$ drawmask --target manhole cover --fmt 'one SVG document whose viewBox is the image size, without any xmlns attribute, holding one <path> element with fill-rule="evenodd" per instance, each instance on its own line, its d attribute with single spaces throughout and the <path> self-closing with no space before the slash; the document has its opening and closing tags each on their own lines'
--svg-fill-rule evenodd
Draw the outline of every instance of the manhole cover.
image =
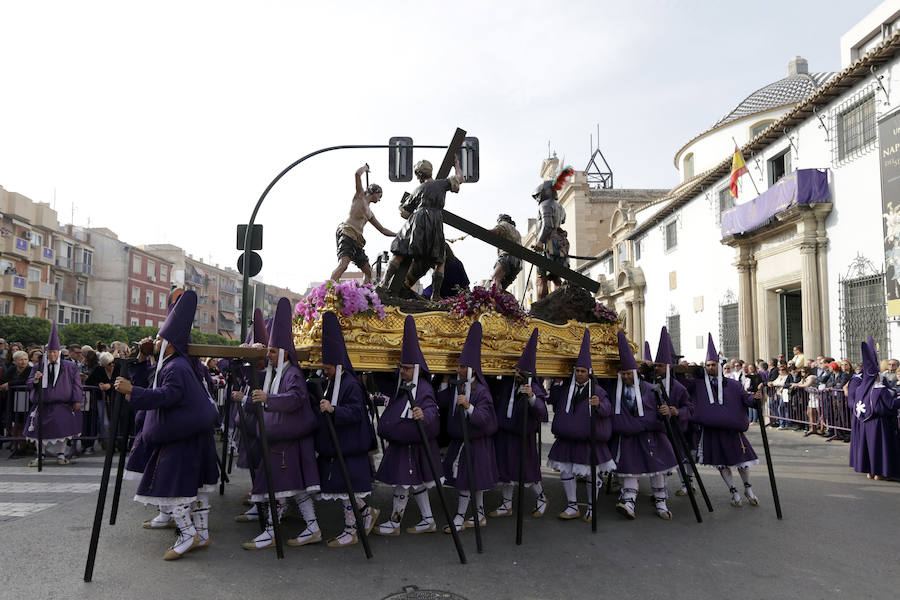
<svg viewBox="0 0 900 600">
<path fill-rule="evenodd" d="M 450 592 L 437 590 L 421 590 L 414 586 L 405 586 L 402 591 L 392 594 L 382 600 L 466 600 L 464 597 Z"/>
</svg>

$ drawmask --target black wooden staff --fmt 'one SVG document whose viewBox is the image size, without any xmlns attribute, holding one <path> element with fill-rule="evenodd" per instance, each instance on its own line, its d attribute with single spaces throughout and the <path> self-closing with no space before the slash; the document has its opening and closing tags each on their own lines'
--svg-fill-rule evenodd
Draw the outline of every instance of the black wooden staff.
<svg viewBox="0 0 900 600">
<path fill-rule="evenodd" d="M 783 518 L 774 472 L 767 435 L 766 428 L 764 421 L 761 402 L 760 398 L 756 398 L 756 407 L 760 418 L 758 419 L 760 427 L 767 465 L 768 473 L 776 511 L 776 515 L 779 520 Z"/>
<path fill-rule="evenodd" d="M 278 559 L 284 559 L 280 520 L 277 513 L 277 504 L 274 489 L 269 451 L 269 446 L 264 421 L 264 411 L 262 403 L 254 403 L 256 408 L 257 424 L 263 459 L 264 472 L 269 503 L 268 518 L 271 518 L 276 548 L 276 555 Z M 258 387 L 258 375 L 256 369 L 247 363 L 246 366 L 250 366 L 250 396 Z M 266 517 L 262 511 L 258 511 L 260 522 Z"/>
<path fill-rule="evenodd" d="M 92 578 L 103 515 L 113 458 L 115 451 L 115 441 L 117 436 L 122 402 L 124 398 L 123 394 L 116 393 L 113 402 L 113 413 L 108 432 L 106 451 L 100 486 L 98 494 L 92 531 L 87 560 L 84 573 L 84 582 L 90 582 Z"/>
<path fill-rule="evenodd" d="M 43 380 L 39 382 L 37 389 L 36 420 L 37 422 L 38 451 L 37 466 L 38 472 L 41 472 L 43 468 L 43 457 L 44 453 L 43 444 L 43 425 L 42 421 L 43 411 Z M 42 378 L 46 378 L 48 373 L 42 373 Z"/>
<path fill-rule="evenodd" d="M 252 448 L 251 436 L 249 430 L 242 401 L 237 403 L 238 411 L 237 419 L 239 423 L 239 446 L 246 450 L 247 464 L 252 483 L 256 481 L 256 473 L 254 465 L 256 464 L 256 458 L 251 450 Z M 265 529 L 265 504 L 258 501 L 255 505 L 257 509 L 257 518 L 261 533 Z M 234 378 L 236 369 L 241 368 L 236 365 L 230 368 L 229 377 Z M 255 368 L 251 366 L 250 369 Z"/>
<path fill-rule="evenodd" d="M 518 482 L 517 491 L 516 534 L 516 544 L 520 546 L 523 542 L 523 531 L 524 515 L 523 511 L 524 499 L 524 494 L 525 462 L 527 451 L 527 446 L 528 402 L 529 396 L 525 394 L 521 394 L 517 392 L 516 397 L 520 399 L 520 404 L 522 411 L 520 430 L 521 436 L 519 456 Z M 520 370 L 514 378 L 513 386 L 518 386 L 519 382 L 527 380 L 527 385 L 531 388 L 531 382 L 532 374 L 526 371 Z"/>
<path fill-rule="evenodd" d="M 347 488 L 350 503 L 357 525 L 357 532 L 367 559 L 373 558 L 366 531 L 365 521 L 357 504 L 352 482 L 343 454 L 334 424 L 332 413 L 326 411 L 323 414 L 337 457 L 340 469 Z M 313 389 L 315 398 L 320 399 L 324 398 L 321 385 L 323 379 L 319 377 L 313 377 L 307 381 Z"/>
<path fill-rule="evenodd" d="M 223 426 L 222 457 L 221 456 L 219 494 L 224 496 L 225 484 L 228 480 L 227 473 L 230 469 L 227 468 L 227 460 L 229 441 L 229 432 L 231 405 L 232 401 L 231 395 L 232 391 L 232 379 L 229 375 L 226 379 Z"/>
<path fill-rule="evenodd" d="M 129 432 L 127 425 L 130 421 L 131 410 L 125 398 L 124 394 L 117 394 L 121 396 L 119 420 L 124 420 L 124 424 L 120 423 L 120 426 L 124 425 L 124 431 L 117 470 L 110 515 L 110 525 L 116 525 L 117 515 L 125 467 L 127 461 Z M 124 359 L 120 357 L 117 361 L 117 371 L 118 375 L 127 378 L 130 373 L 130 365 L 135 362 L 133 358 Z M 118 443 L 118 435 L 113 441 Z"/>
<path fill-rule="evenodd" d="M 680 447 L 676 442 L 672 424 L 668 414 L 664 416 L 663 422 L 666 429 L 666 434 L 675 454 L 677 465 L 683 481 L 687 482 L 687 491 L 695 517 L 698 523 L 702 523 L 702 517 L 694 493 L 692 485 L 690 485 L 684 465 Z M 658 407 L 668 406 L 668 397 L 661 383 L 657 380 L 655 387 Z"/>
<path fill-rule="evenodd" d="M 468 424 L 468 416 L 465 410 L 460 410 L 460 415 L 463 438 L 463 446 L 469 483 L 470 503 L 473 508 L 473 518 L 475 533 L 477 552 L 482 554 L 483 550 L 483 545 L 480 527 L 480 517 L 478 513 L 477 500 L 475 496 L 476 492 L 476 486 L 474 476 L 474 464 L 469 437 Z M 450 381 L 450 385 L 455 385 L 459 396 L 464 394 L 464 386 L 467 380 L 455 379 Z M 456 406 L 456 398 L 453 398 L 453 406 Z M 455 529 L 455 525 L 451 523 L 451 529 Z M 465 516 L 463 516 L 463 526 L 465 523 Z"/>
<path fill-rule="evenodd" d="M 467 560 L 460 540 L 447 505 L 442 482 L 442 471 L 438 469 L 438 465 L 432 452 L 426 432 L 422 421 L 414 419 L 418 427 L 423 446 L 440 503 L 442 511 L 450 527 L 452 539 L 461 563 L 466 564 Z M 413 384 L 407 383 L 400 386 L 407 395 L 411 409 L 416 408 L 415 398 L 412 392 Z"/>
<path fill-rule="evenodd" d="M 672 430 L 680 443 L 685 457 L 689 463 L 694 477 L 709 512 L 714 510 L 704 484 L 701 477 L 686 437 L 682 431 L 677 417 L 675 417 L 675 422 L 672 426 Z M 654 384 L 659 395 L 667 406 L 671 406 L 670 399 L 662 383 L 660 376 Z M 691 484 L 690 480 L 684 480 L 686 489 L 691 492 Z M 671 421 L 671 414 L 668 419 Z"/>
<path fill-rule="evenodd" d="M 589 399 L 594 396 L 594 381 L 593 372 L 591 368 L 588 379 L 589 387 L 588 403 L 589 415 L 589 429 L 590 467 L 591 489 L 590 497 L 591 509 L 591 527 L 592 533 L 596 533 L 597 529 L 597 461 L 596 457 L 597 445 L 595 432 L 596 412 Z"/>
</svg>

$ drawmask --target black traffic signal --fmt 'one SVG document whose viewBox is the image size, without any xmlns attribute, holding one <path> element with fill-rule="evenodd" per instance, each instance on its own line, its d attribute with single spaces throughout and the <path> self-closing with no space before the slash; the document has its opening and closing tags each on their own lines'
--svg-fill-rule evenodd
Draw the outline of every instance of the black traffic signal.
<svg viewBox="0 0 900 600">
<path fill-rule="evenodd" d="M 392 182 L 408 182 L 412 180 L 413 174 L 413 140 L 409 137 L 391 137 L 389 141 L 389 180 Z"/>
</svg>

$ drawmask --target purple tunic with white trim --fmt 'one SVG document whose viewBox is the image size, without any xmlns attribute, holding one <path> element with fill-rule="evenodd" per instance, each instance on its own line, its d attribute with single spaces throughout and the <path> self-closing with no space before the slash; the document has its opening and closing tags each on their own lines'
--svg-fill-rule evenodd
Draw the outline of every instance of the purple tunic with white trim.
<svg viewBox="0 0 900 600">
<path fill-rule="evenodd" d="M 134 387 L 130 396 L 132 409 L 146 411 L 142 435 L 151 450 L 136 495 L 138 501 L 163 504 L 171 503 L 171 499 L 189 500 L 197 497 L 197 492 L 205 486 L 215 484 L 218 479 L 218 462 L 215 451 L 213 434 L 218 412 L 186 358 L 172 354 L 164 362 L 159 372 L 156 389 Z"/>
<path fill-rule="evenodd" d="M 515 377 L 506 376 L 499 380 L 489 380 L 498 427 L 494 440 L 499 479 L 503 483 L 518 482 L 521 445 L 522 440 L 521 429 L 524 402 L 529 400 L 513 399 L 513 409 L 509 418 L 509 404 L 514 385 Z M 538 381 L 533 380 L 531 385 L 534 396 L 534 405 L 528 405 L 527 411 L 524 470 L 524 483 L 541 482 L 540 463 L 536 434 L 542 422 L 548 422 L 548 413 L 545 401 L 547 393 Z"/>
<path fill-rule="evenodd" d="M 43 395 L 41 420 L 42 424 L 42 438 L 44 442 L 67 439 L 79 435 L 82 428 L 82 412 L 74 410 L 74 403 L 83 401 L 82 384 L 78 367 L 73 361 L 58 360 L 55 369 L 59 370 L 55 383 L 48 380 L 48 387 L 42 390 Z M 43 378 L 35 385 L 34 373 L 43 369 L 43 364 L 38 364 L 33 367 L 25 385 L 33 386 L 31 398 L 32 408 L 26 423 L 25 436 L 28 441 L 37 441 L 37 417 L 38 387 L 43 385 Z M 42 374 L 42 378 L 49 377 L 49 362 L 48 367 Z"/>
<path fill-rule="evenodd" d="M 456 404 L 457 390 L 453 387 L 448 388 L 440 393 L 448 408 L 448 420 L 447 427 L 451 440 L 443 464 L 444 476 L 448 485 L 463 490 L 488 490 L 495 486 L 499 478 L 494 447 L 493 436 L 498 427 L 491 396 L 486 386 L 475 379 L 472 384 L 469 402 L 474 410 L 468 418 L 468 435 L 471 448 L 474 474 L 474 486 L 470 486 L 466 457 L 464 451 L 461 418 L 465 411 Z"/>
<path fill-rule="evenodd" d="M 756 406 L 755 401 L 738 381 L 728 378 L 723 378 L 723 403 L 719 405 L 715 388 L 711 382 L 710 390 L 714 396 L 711 400 L 703 379 L 695 380 L 693 388 L 693 398 L 694 404 L 692 420 L 700 426 L 697 463 L 714 466 L 747 466 L 758 462 L 758 457 L 744 433 L 749 427 L 749 417 L 747 409 Z"/>
<path fill-rule="evenodd" d="M 405 391 L 397 391 L 390 400 L 380 418 L 378 426 L 378 433 L 387 443 L 383 457 L 376 474 L 376 480 L 390 485 L 417 486 L 424 484 L 430 487 L 434 484 L 434 475 L 429 464 L 418 426 L 413 419 L 402 417 L 409 399 Z M 415 403 L 424 413 L 424 427 L 432 455 L 437 462 L 441 458 L 436 439 L 440 426 L 438 409 L 433 388 L 424 374 L 419 377 L 415 392 Z"/>
<path fill-rule="evenodd" d="M 570 411 L 566 412 L 570 381 L 551 387 L 548 400 L 555 410 L 551 430 L 556 437 L 548 456 L 550 464 L 557 463 L 570 463 L 576 465 L 576 474 L 586 474 L 590 466 L 590 439 L 589 386 L 585 385 L 580 394 L 574 391 Z M 608 468 L 612 467 L 612 457 L 608 443 L 612 433 L 611 418 L 612 408 L 605 390 L 593 379 L 593 388 L 600 401 L 594 419 L 595 455 L 596 464 Z"/>
<path fill-rule="evenodd" d="M 371 471 L 368 453 L 374 435 L 364 401 L 364 391 L 358 379 L 351 373 L 346 371 L 342 374 L 338 401 L 334 403 L 333 421 L 344 460 L 350 475 L 351 484 L 355 493 L 364 493 L 371 492 Z M 318 430 L 315 439 L 315 447 L 318 453 L 318 466 L 322 494 L 344 495 L 348 493 L 337 457 L 337 452 L 333 445 L 324 415 L 320 411 L 317 416 Z M 333 382 L 329 382 L 325 397 L 330 400 L 333 392 Z M 318 412 L 317 404 L 313 409 Z"/>
<path fill-rule="evenodd" d="M 859 454 L 859 448 L 863 435 L 861 421 L 857 417 L 855 408 L 857 403 L 857 391 L 862 382 L 862 378 L 858 375 L 854 375 L 848 383 L 847 396 L 848 407 L 850 414 L 851 427 L 849 451 L 849 465 L 856 470 L 857 465 L 855 461 Z"/>
<path fill-rule="evenodd" d="M 610 442 L 610 448 L 617 465 L 617 472 L 623 475 L 646 475 L 668 471 L 677 465 L 673 449 L 665 432 L 665 426 L 657 412 L 658 406 L 656 392 L 648 382 L 640 381 L 640 390 L 644 417 L 629 414 L 625 406 L 625 387 L 623 383 L 620 414 L 612 414 L 612 427 L 614 434 Z"/>
<path fill-rule="evenodd" d="M 314 436 L 317 424 L 310 402 L 305 380 L 301 371 L 297 366 L 287 363 L 276 393 L 269 393 L 262 413 L 269 447 L 269 458 L 272 476 L 273 491 L 277 498 L 292 496 L 302 491 L 314 491 L 319 489 L 319 475 L 316 461 Z M 257 476 L 253 482 L 251 500 L 257 502 L 266 501 L 268 489 L 265 477 Z M 254 437 L 258 437 L 257 403 L 246 402 L 244 409 L 245 414 L 252 411 Z M 262 473 L 264 466 L 261 451 L 256 466 L 256 473 Z"/>
<path fill-rule="evenodd" d="M 889 388 L 878 385 L 871 388 L 867 394 L 857 393 L 854 404 L 851 409 L 858 422 L 859 440 L 850 457 L 850 462 L 855 471 L 891 478 L 900 478 L 900 432 L 898 428 L 897 414 L 900 409 L 900 398 Z M 865 388 L 859 387 L 859 393 Z"/>
<path fill-rule="evenodd" d="M 133 479 L 139 479 L 152 453 L 152 446 L 148 444 L 143 434 L 143 428 L 146 417 L 146 411 L 138 409 L 135 413 L 135 436 L 126 461 L 126 473 L 134 474 L 126 478 Z M 149 360 L 132 363 L 129 368 L 129 379 L 134 386 L 149 388 L 152 382 L 150 378 L 153 371 Z"/>
</svg>

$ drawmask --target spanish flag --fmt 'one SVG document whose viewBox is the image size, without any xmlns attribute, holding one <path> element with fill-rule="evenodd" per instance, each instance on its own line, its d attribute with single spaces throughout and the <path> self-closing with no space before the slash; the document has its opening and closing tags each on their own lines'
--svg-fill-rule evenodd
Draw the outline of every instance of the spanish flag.
<svg viewBox="0 0 900 600">
<path fill-rule="evenodd" d="M 738 198 L 738 179 L 743 175 L 748 173 L 743 157 L 737 145 L 736 144 L 732 162 L 732 166 L 730 180 L 730 193 L 734 198 Z"/>
</svg>

